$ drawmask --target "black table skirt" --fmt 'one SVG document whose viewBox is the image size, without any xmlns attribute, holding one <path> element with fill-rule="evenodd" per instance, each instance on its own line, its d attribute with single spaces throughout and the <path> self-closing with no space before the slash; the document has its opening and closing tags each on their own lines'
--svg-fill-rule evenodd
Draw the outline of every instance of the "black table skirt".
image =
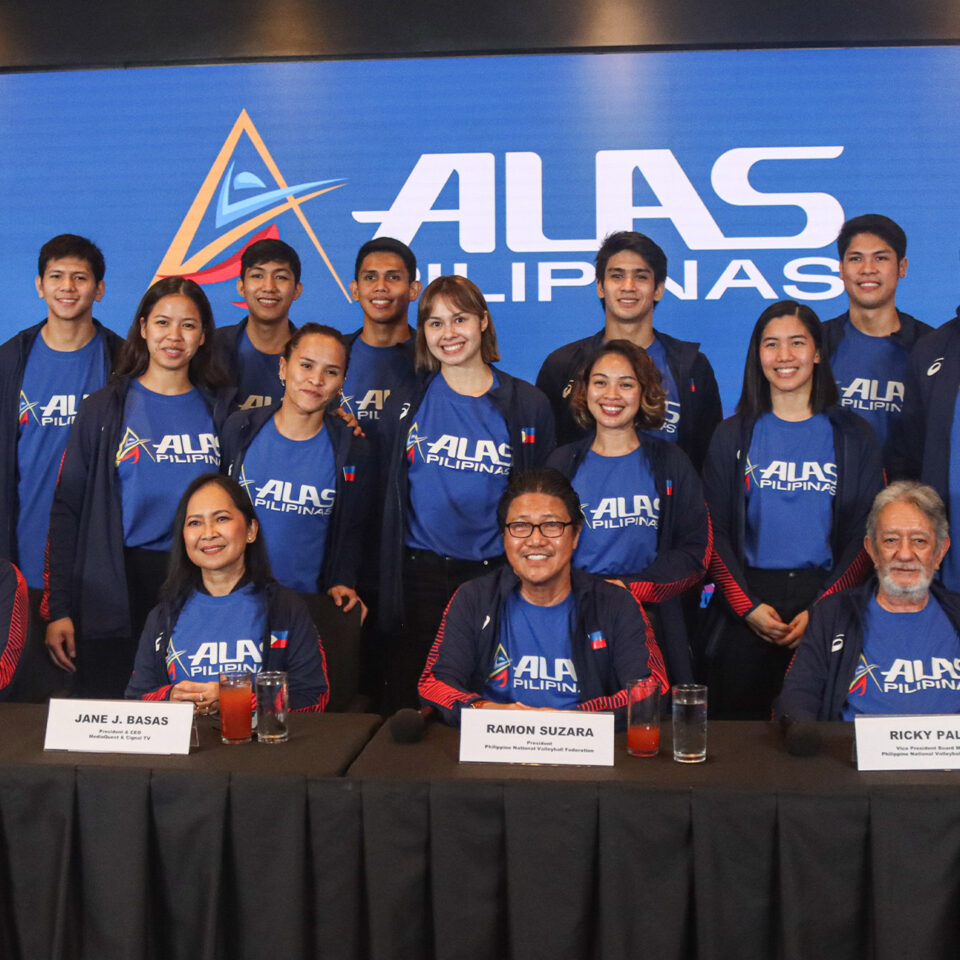
<svg viewBox="0 0 960 960">
<path fill-rule="evenodd" d="M 711 724 L 708 763 L 685 767 L 667 758 L 631 759 L 619 745 L 616 767 L 594 769 L 457 764 L 457 732 L 434 726 L 420 745 L 396 745 L 383 728 L 361 749 L 378 725 L 375 717 L 295 717 L 294 738 L 287 746 L 222 747 L 211 729 L 203 731 L 201 749 L 185 758 L 139 758 L 42 753 L 42 709 L 5 705 L 0 715 L 0 958 L 300 958 L 489 958 L 497 960 L 657 958 L 955 958 L 960 894 L 960 773 L 858 774 L 851 762 L 850 728 L 826 725 L 826 750 L 809 760 L 786 756 L 771 725 L 756 723 Z"/>
</svg>

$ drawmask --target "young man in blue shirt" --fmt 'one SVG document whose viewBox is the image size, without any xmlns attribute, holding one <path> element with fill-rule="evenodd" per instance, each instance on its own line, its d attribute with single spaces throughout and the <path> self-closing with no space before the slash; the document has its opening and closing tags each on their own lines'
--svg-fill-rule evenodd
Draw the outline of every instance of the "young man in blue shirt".
<svg viewBox="0 0 960 960">
<path fill-rule="evenodd" d="M 62 676 L 50 666 L 42 638 L 40 605 L 49 514 L 61 458 L 80 400 L 104 386 L 123 341 L 93 318 L 93 306 L 103 297 L 105 265 L 101 251 L 89 239 L 65 233 L 51 239 L 41 248 L 35 285 L 39 297 L 46 303 L 46 319 L 21 331 L 0 348 L 0 555 L 18 563 L 29 588 L 32 624 L 40 633 L 31 632 L 11 698 L 37 700 L 62 686 Z"/>
<path fill-rule="evenodd" d="M 837 239 L 841 278 L 848 297 L 848 311 L 823 324 L 823 339 L 840 394 L 840 402 L 867 420 L 877 433 L 887 467 L 891 462 L 891 426 L 902 411 L 908 358 L 915 342 L 933 328 L 896 308 L 897 283 L 907 274 L 906 236 L 901 227 L 891 219 L 878 214 L 868 214 L 848 220 L 842 227 Z"/>
<path fill-rule="evenodd" d="M 605 340 L 625 339 L 644 349 L 660 371 L 667 396 L 666 420 L 656 435 L 665 440 L 678 443 L 700 472 L 714 427 L 722 420 L 722 408 L 717 383 L 710 363 L 695 343 L 679 340 L 653 328 L 654 309 L 664 295 L 668 261 L 663 250 L 647 236 L 633 231 L 619 231 L 606 236 L 596 256 L 596 287 L 604 312 L 604 328 L 590 337 L 559 347 L 545 359 L 535 383 L 550 399 L 557 426 L 557 440 L 560 445 L 574 441 L 584 434 L 570 414 L 568 399 L 578 370 Z"/>
<path fill-rule="evenodd" d="M 283 391 L 279 376 L 279 360 L 287 341 L 296 328 L 289 319 L 290 308 L 302 293 L 300 258 L 293 248 L 279 239 L 267 238 L 252 244 L 244 250 L 241 259 L 241 274 L 237 281 L 237 290 L 247 303 L 248 315 L 238 324 L 218 328 L 216 338 L 219 357 L 230 373 L 238 389 L 237 402 L 241 409 L 270 405 L 281 398 Z"/>
</svg>

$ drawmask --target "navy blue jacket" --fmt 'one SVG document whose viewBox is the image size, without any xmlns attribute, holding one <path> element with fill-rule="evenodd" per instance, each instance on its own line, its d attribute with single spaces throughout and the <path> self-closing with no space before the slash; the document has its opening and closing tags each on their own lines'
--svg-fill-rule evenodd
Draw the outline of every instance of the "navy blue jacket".
<svg viewBox="0 0 960 960">
<path fill-rule="evenodd" d="M 712 546 L 711 527 L 700 480 L 684 452 L 676 444 L 643 435 L 640 442 L 649 462 L 660 504 L 657 532 L 657 556 L 645 570 L 619 576 L 639 603 L 659 603 L 662 628 L 660 639 L 666 659 L 671 683 L 693 682 L 693 663 L 682 609 L 679 604 L 669 602 L 701 582 L 709 565 Z M 547 465 L 557 469 L 572 481 L 590 448 L 596 433 L 592 432 L 586 438 L 558 448 L 549 457 Z"/>
<path fill-rule="evenodd" d="M 697 471 L 701 471 L 712 433 L 723 417 L 718 386 L 711 365 L 699 348 L 699 343 L 683 341 L 656 330 L 655 335 L 663 346 L 668 365 L 679 394 L 680 413 L 678 443 L 690 459 Z M 604 342 L 606 332 L 602 330 L 592 336 L 560 347 L 546 358 L 537 377 L 536 384 L 547 396 L 551 404 L 557 426 L 558 443 L 565 444 L 582 437 L 585 431 L 573 420 L 568 402 L 570 389 L 579 370 Z"/>
<path fill-rule="evenodd" d="M 618 729 L 625 726 L 628 687 L 631 680 L 649 676 L 653 665 L 648 657 L 649 623 L 627 592 L 597 576 L 571 568 L 571 587 L 576 603 L 576 628 L 571 640 L 571 653 L 580 689 L 579 710 L 594 712 L 615 712 Z M 516 589 L 520 581 L 508 566 L 464 584 L 452 595 L 418 685 L 421 702 L 437 709 L 447 723 L 458 725 L 461 709 L 480 699 L 493 663 L 503 609 L 509 595 Z M 605 643 L 594 648 L 589 637 L 599 631 Z M 655 670 L 654 674 L 663 686 L 664 678 Z"/>
<path fill-rule="evenodd" d="M 897 314 L 900 321 L 900 329 L 889 335 L 890 340 L 909 354 L 920 338 L 932 332 L 933 328 L 911 316 L 898 310 Z M 824 352 L 832 362 L 839 346 L 844 338 L 850 311 L 822 323 L 821 327 Z M 891 426 L 883 452 L 884 465 L 889 468 L 896 459 L 893 449 L 894 438 L 893 425 L 899 417 L 892 416 L 890 422 Z"/>
<path fill-rule="evenodd" d="M 842 710 L 847 700 L 864 642 L 864 619 L 868 604 L 876 594 L 878 585 L 874 576 L 857 588 L 843 591 L 825 599 L 813 608 L 808 628 L 788 670 L 781 693 L 774 707 L 775 715 L 788 717 L 792 720 L 810 720 L 833 721 L 842 719 Z M 931 591 L 960 637 L 960 596 L 933 582 Z M 915 638 L 918 649 L 922 651 L 923 638 Z"/>
<path fill-rule="evenodd" d="M 358 569 L 363 550 L 367 520 L 372 510 L 376 489 L 375 460 L 369 442 L 363 437 L 354 437 L 353 432 L 339 416 L 327 411 L 323 421 L 334 451 L 336 479 L 335 484 L 335 499 L 325 546 L 325 554 L 317 587 L 319 593 L 336 585 L 355 587 Z M 231 415 L 223 428 L 221 446 L 223 472 L 237 480 L 250 443 L 282 405 L 278 402 L 270 406 L 238 411 Z M 344 469 L 345 465 L 354 466 L 353 479 L 348 481 Z"/>
<path fill-rule="evenodd" d="M 10 685 L 14 678 L 22 654 L 28 631 L 29 611 L 28 590 L 25 578 L 14 564 L 6 560 L 0 559 L 0 701 L 4 700 L 10 691 Z"/>
<path fill-rule="evenodd" d="M 0 556 L 18 562 L 16 534 L 19 510 L 18 493 L 18 468 L 17 449 L 20 397 L 27 360 L 35 340 L 46 320 L 34 326 L 22 330 L 0 347 L 0 462 L 3 472 L 0 493 Z M 107 371 L 112 371 L 124 340 L 95 320 L 94 324 L 101 335 Z"/>
<path fill-rule="evenodd" d="M 756 421 L 736 415 L 723 421 L 714 434 L 703 475 L 706 498 L 712 521 L 714 539 L 710 573 L 732 612 L 742 619 L 764 601 L 750 592 L 744 572 L 746 517 L 746 464 Z M 821 596 L 858 584 L 871 563 L 862 546 L 866 519 L 876 495 L 884 486 L 879 449 L 874 431 L 861 417 L 835 404 L 824 411 L 832 426 L 837 469 L 837 490 L 833 500 L 831 538 L 833 564 Z"/>
<path fill-rule="evenodd" d="M 912 352 L 908 366 L 903 413 L 894 426 L 894 460 L 891 466 L 891 479 L 919 479 L 936 489 L 950 511 L 949 494 L 950 439 L 957 393 L 960 382 L 960 307 L 956 317 L 920 340 Z"/>
<path fill-rule="evenodd" d="M 68 439 L 53 502 L 49 527 L 47 580 L 42 610 L 49 621 L 71 616 L 78 635 L 108 639 L 129 637 L 131 630 L 125 568 L 121 497 L 116 477 L 116 457 L 123 429 L 125 402 L 131 379 L 121 376 L 82 401 Z M 226 388 L 213 395 L 200 391 L 210 411 L 216 431 L 220 431 L 233 405 L 234 388 Z"/>
<path fill-rule="evenodd" d="M 393 629 L 401 621 L 403 609 L 402 561 L 409 503 L 408 466 L 405 447 L 408 427 L 415 417 L 430 384 L 438 373 L 420 373 L 409 396 L 392 393 L 386 405 L 378 434 L 379 475 L 384 484 L 384 499 L 380 562 L 380 618 L 383 629 Z M 530 384 L 495 368 L 500 384 L 485 394 L 506 422 L 511 445 L 512 471 L 520 471 L 543 464 L 555 445 L 553 419 L 547 398 Z M 522 442 L 521 428 L 535 428 L 535 442 Z"/>
<path fill-rule="evenodd" d="M 261 642 L 262 671 L 282 670 L 288 673 L 289 708 L 304 711 L 322 711 L 328 702 L 329 691 L 324 650 L 306 605 L 296 594 L 271 581 L 264 586 L 267 614 Z M 167 700 L 173 687 L 166 670 L 166 654 L 179 614 L 169 602 L 162 602 L 149 613 L 139 642 L 133 673 L 125 693 L 128 699 Z"/>
</svg>

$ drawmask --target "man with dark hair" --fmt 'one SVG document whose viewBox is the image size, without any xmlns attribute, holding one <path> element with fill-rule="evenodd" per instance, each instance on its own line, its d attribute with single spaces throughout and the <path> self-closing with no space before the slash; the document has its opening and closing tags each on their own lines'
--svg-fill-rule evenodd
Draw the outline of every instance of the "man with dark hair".
<svg viewBox="0 0 960 960">
<path fill-rule="evenodd" d="M 41 248 L 35 285 L 39 296 L 46 303 L 47 315 L 42 322 L 21 331 L 0 347 L 0 484 L 0 555 L 18 564 L 30 589 L 31 622 L 38 626 L 48 522 L 55 484 L 69 429 L 81 400 L 105 385 L 123 341 L 92 317 L 93 304 L 103 298 L 105 265 L 101 251 L 88 239 L 66 233 L 50 240 Z M 41 698 L 46 685 L 42 678 L 49 665 L 42 640 L 32 634 L 13 696 L 25 699 Z"/>
<path fill-rule="evenodd" d="M 354 279 L 350 285 L 351 295 L 361 305 L 364 326 L 347 337 L 351 350 L 350 368 L 343 388 L 343 407 L 355 416 L 368 435 L 375 429 L 385 402 L 392 391 L 403 385 L 413 376 L 415 339 L 408 321 L 408 306 L 418 298 L 422 285 L 417 279 L 415 256 L 407 245 L 391 237 L 377 237 L 365 243 L 357 254 Z"/>
<path fill-rule="evenodd" d="M 946 512 L 942 500 L 932 488 L 912 481 L 899 481 L 878 493 L 867 521 L 864 546 L 874 563 L 876 576 L 862 586 L 824 598 L 814 607 L 808 628 L 785 679 L 775 712 L 792 720 L 850 720 L 860 714 L 960 713 L 960 596 L 931 581 L 950 545 Z"/>
<path fill-rule="evenodd" d="M 616 712 L 619 727 L 624 725 L 629 682 L 652 673 L 665 685 L 662 660 L 647 647 L 653 635 L 642 609 L 626 590 L 571 566 L 583 521 L 578 497 L 565 476 L 550 468 L 537 468 L 512 476 L 497 509 L 508 565 L 459 587 L 448 605 L 419 683 L 420 701 L 436 708 L 447 722 L 457 724 L 463 708 L 561 709 Z"/>
<path fill-rule="evenodd" d="M 550 400 L 557 423 L 558 444 L 568 443 L 584 435 L 569 413 L 568 398 L 578 370 L 605 340 L 626 339 L 646 351 L 660 372 L 667 395 L 667 416 L 656 436 L 678 443 L 700 471 L 713 430 L 723 417 L 719 392 L 711 365 L 696 343 L 679 340 L 653 328 L 654 309 L 664 293 L 668 263 L 663 250 L 647 236 L 633 231 L 620 231 L 606 236 L 596 256 L 596 287 L 605 315 L 604 328 L 593 336 L 560 347 L 548 356 L 540 370 L 536 384 Z"/>
<path fill-rule="evenodd" d="M 900 226 L 889 218 L 878 214 L 867 214 L 844 222 L 837 239 L 840 273 L 849 301 L 847 312 L 823 323 L 824 347 L 831 363 L 840 394 L 840 401 L 868 421 L 876 432 L 884 454 L 884 462 L 889 467 L 892 457 L 890 426 L 902 411 L 908 357 L 917 339 L 933 328 L 896 309 L 897 284 L 907 273 L 906 235 Z"/>
<path fill-rule="evenodd" d="M 247 303 L 248 314 L 239 324 L 217 328 L 216 341 L 219 357 L 238 388 L 237 402 L 242 409 L 269 405 L 281 398 L 282 390 L 279 375 L 279 360 L 287 341 L 296 328 L 289 319 L 290 308 L 302 293 L 300 258 L 293 248 L 279 239 L 267 238 L 251 243 L 243 252 L 241 258 L 241 274 L 237 281 L 237 290 Z"/>
</svg>

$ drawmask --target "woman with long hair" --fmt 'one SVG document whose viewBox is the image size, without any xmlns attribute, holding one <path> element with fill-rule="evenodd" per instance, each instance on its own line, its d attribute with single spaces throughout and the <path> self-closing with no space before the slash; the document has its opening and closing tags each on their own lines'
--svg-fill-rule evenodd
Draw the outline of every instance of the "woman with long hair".
<svg viewBox="0 0 960 960">
<path fill-rule="evenodd" d="M 759 318 L 750 339 L 741 396 L 734 416 L 724 421 L 715 432 L 704 468 L 704 486 L 713 524 L 714 550 L 710 571 L 718 589 L 707 617 L 706 656 L 712 711 L 717 717 L 767 719 L 793 651 L 804 635 L 811 605 L 818 597 L 858 583 L 870 565 L 863 548 L 864 525 L 874 497 L 883 485 L 880 452 L 874 433 L 864 420 L 838 405 L 838 393 L 822 343 L 820 321 L 807 305 L 783 300 L 768 307 Z"/>
<path fill-rule="evenodd" d="M 64 670 L 77 673 L 76 692 L 84 696 L 121 696 L 146 615 L 155 604 L 172 540 L 171 526 L 180 493 L 193 477 L 220 466 L 219 431 L 229 411 L 232 395 L 212 354 L 214 322 L 207 296 L 194 281 L 170 276 L 151 285 L 137 308 L 112 381 L 82 402 L 68 440 L 55 493 L 50 522 L 47 649 L 55 663 Z"/>
<path fill-rule="evenodd" d="M 219 672 L 278 670 L 287 671 L 291 709 L 322 711 L 328 695 L 323 649 L 304 603 L 275 582 L 255 512 L 248 496 L 234 479 L 210 472 L 193 479 L 180 499 L 173 524 L 175 530 L 167 576 L 161 590 L 160 603 L 151 611 L 140 639 L 134 670 L 125 694 L 129 698 L 192 702 L 197 713 L 216 712 L 219 703 Z M 210 624 L 216 624 L 215 640 L 211 641 Z"/>
<path fill-rule="evenodd" d="M 381 628 L 390 639 L 386 653 L 388 706 L 417 706 L 416 685 L 447 602 L 455 589 L 466 580 L 492 570 L 502 562 L 503 549 L 495 509 L 511 472 L 542 464 L 554 445 L 553 417 L 546 397 L 531 384 L 513 377 L 493 365 L 499 358 L 496 333 L 484 295 L 469 279 L 456 275 L 439 277 L 426 288 L 419 301 L 416 352 L 417 383 L 406 395 L 391 394 L 380 429 L 384 463 L 380 469 L 387 479 L 381 552 Z"/>
<path fill-rule="evenodd" d="M 664 422 L 665 394 L 658 369 L 643 349 L 626 340 L 613 340 L 603 343 L 577 373 L 570 397 L 571 412 L 578 425 L 590 431 L 583 439 L 556 449 L 547 462 L 569 478 L 580 499 L 584 523 L 573 561 L 574 566 L 622 583 L 649 614 L 666 660 L 667 672 L 671 682 L 692 682 L 693 662 L 682 609 L 677 599 L 698 585 L 706 573 L 710 550 L 710 528 L 701 483 L 687 456 L 677 445 L 650 435 Z"/>
</svg>

